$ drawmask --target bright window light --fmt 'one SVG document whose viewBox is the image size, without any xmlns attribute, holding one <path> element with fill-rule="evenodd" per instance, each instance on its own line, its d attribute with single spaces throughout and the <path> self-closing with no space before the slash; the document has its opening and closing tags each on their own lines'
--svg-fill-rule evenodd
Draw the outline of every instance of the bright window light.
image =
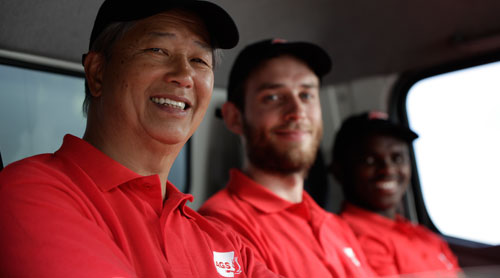
<svg viewBox="0 0 500 278">
<path fill-rule="evenodd" d="M 439 75 L 421 80 L 410 89 L 407 100 L 407 110 L 410 127 L 421 136 L 414 143 L 416 159 L 425 206 L 434 224 L 443 234 L 454 237 L 492 245 L 500 245 L 500 222 L 497 217 L 500 210 L 500 179 L 498 175 L 500 171 L 500 61 L 467 69 Z"/>
</svg>

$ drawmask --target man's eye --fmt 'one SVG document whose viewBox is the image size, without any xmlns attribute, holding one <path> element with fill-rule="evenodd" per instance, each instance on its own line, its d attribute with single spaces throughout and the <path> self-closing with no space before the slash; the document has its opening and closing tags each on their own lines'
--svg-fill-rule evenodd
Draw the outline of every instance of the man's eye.
<svg viewBox="0 0 500 278">
<path fill-rule="evenodd" d="M 205 65 L 209 66 L 211 65 L 204 60 L 200 58 L 193 58 L 192 61 L 196 63 L 204 64 Z"/>
<path fill-rule="evenodd" d="M 405 157 L 403 155 L 399 154 L 394 154 L 396 155 L 393 155 L 392 159 L 395 164 L 403 164 L 405 161 Z"/>
<path fill-rule="evenodd" d="M 164 53 L 164 51 L 160 48 L 149 48 L 144 51 L 150 52 L 159 53 Z"/>
<path fill-rule="evenodd" d="M 274 94 L 271 94 L 264 96 L 263 100 L 265 101 L 263 102 L 270 102 L 277 101 L 279 99 L 278 95 Z"/>
<path fill-rule="evenodd" d="M 300 93 L 300 98 L 304 100 L 308 100 L 314 97 L 313 96 L 311 93 L 307 92 L 302 92 L 304 93 Z"/>
</svg>

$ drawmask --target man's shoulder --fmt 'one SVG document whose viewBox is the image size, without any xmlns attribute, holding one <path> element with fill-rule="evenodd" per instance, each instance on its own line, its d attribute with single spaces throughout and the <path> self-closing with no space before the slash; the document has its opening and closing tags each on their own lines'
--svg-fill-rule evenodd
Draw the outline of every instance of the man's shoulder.
<svg viewBox="0 0 500 278">
<path fill-rule="evenodd" d="M 319 206 L 307 193 L 304 193 L 305 197 L 305 201 L 308 203 L 312 213 L 315 215 L 315 218 L 325 219 L 325 223 L 332 229 L 338 230 L 340 229 L 344 230 L 347 229 L 351 230 L 346 220 L 336 213 L 329 211 L 324 208 Z"/>
<path fill-rule="evenodd" d="M 227 188 L 224 188 L 208 199 L 198 210 L 200 214 L 211 219 L 216 219 L 227 224 L 234 225 L 246 225 L 251 222 L 254 215 L 254 208 L 236 195 L 231 193 Z"/>
<path fill-rule="evenodd" d="M 77 166 L 67 159 L 59 157 L 53 154 L 40 154 L 11 163 L 0 172 L 0 189 L 3 198 L 11 199 L 15 199 L 19 198 L 24 200 L 31 198 L 50 198 L 54 193 L 69 192 L 74 192 L 77 188 L 77 181 L 82 179 L 87 179 L 85 173 Z"/>
<path fill-rule="evenodd" d="M 227 187 L 225 187 L 215 193 L 206 200 L 198 211 L 217 209 L 224 209 L 227 205 L 227 203 L 233 203 L 234 201 L 234 196 L 232 196 Z"/>
<path fill-rule="evenodd" d="M 43 154 L 27 158 L 10 164 L 0 172 L 0 210 L 4 211 L 0 217 L 2 220 L 16 218 L 19 223 L 37 223 L 32 221 L 33 215 L 43 215 L 49 217 L 54 217 L 54 211 L 61 211 L 70 208 L 80 209 L 82 201 L 85 197 L 77 182 L 78 178 L 83 177 L 84 173 L 71 176 L 71 172 L 78 173 L 79 169 L 67 160 L 57 158 L 52 154 Z M 36 210 L 36 214 L 32 213 Z"/>
<path fill-rule="evenodd" d="M 327 217 L 328 221 L 332 222 L 330 223 L 335 223 L 336 225 L 343 226 L 348 226 L 347 222 L 341 216 L 337 214 L 323 209 L 323 210 Z"/>
<path fill-rule="evenodd" d="M 48 175 L 53 171 L 57 171 L 58 165 L 57 161 L 54 158 L 54 154 L 40 154 L 34 156 L 28 157 L 14 162 L 6 166 L 0 173 L 0 184 L 2 185 L 6 183 L 15 182 L 17 183 L 24 180 L 32 178 L 36 178 L 38 179 Z"/>
<path fill-rule="evenodd" d="M 205 201 L 198 211 L 198 212 L 202 214 L 205 212 L 212 211 L 217 210 L 215 211 L 224 210 L 229 210 L 229 206 L 233 205 L 238 200 L 235 200 L 234 196 L 230 196 L 232 195 L 229 191 L 227 187 L 225 187 L 214 194 Z"/>
</svg>

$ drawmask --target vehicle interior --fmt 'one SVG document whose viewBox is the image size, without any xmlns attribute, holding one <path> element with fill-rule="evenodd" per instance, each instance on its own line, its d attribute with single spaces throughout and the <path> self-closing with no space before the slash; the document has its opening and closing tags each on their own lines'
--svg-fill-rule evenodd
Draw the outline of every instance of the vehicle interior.
<svg viewBox="0 0 500 278">
<path fill-rule="evenodd" d="M 355 113 L 372 110 L 384 111 L 393 119 L 415 130 L 420 136 L 412 148 L 413 169 L 412 184 L 405 197 L 401 212 L 414 222 L 423 224 L 447 240 L 468 277 L 498 277 L 500 273 L 500 225 L 496 215 L 500 210 L 500 185 L 495 177 L 498 166 L 500 131 L 500 66 L 500 2 L 492 0 L 387 1 L 261 0 L 246 1 L 228 0 L 212 0 L 230 13 L 239 28 L 240 41 L 237 47 L 223 52 L 222 61 L 215 71 L 215 85 L 212 100 L 203 122 L 180 154 L 169 179 L 183 191 L 194 195 L 195 201 L 189 205 L 195 209 L 227 182 L 229 168 L 241 166 L 242 154 L 240 139 L 226 129 L 223 122 L 214 115 L 226 99 L 226 87 L 230 68 L 238 52 L 247 44 L 269 38 L 312 42 L 324 48 L 332 56 L 333 69 L 322 81 L 321 98 L 324 126 L 324 134 L 317 160 L 306 181 L 306 189 L 322 207 L 333 212 L 339 212 L 343 199 L 339 184 L 328 171 L 334 137 L 343 119 Z M 32 0 L 0 1 L 0 170 L 14 161 L 39 153 L 54 152 L 60 145 L 64 134 L 84 135 L 85 121 L 81 106 L 84 96 L 82 54 L 87 52 L 91 28 L 101 0 L 36 1 Z"/>
</svg>

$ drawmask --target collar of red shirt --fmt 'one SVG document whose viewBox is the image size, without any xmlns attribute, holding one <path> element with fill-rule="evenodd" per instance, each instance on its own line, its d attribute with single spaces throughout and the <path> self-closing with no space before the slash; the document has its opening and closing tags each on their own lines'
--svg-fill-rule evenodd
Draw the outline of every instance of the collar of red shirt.
<svg viewBox="0 0 500 278">
<path fill-rule="evenodd" d="M 280 197 L 262 185 L 254 181 L 239 170 L 237 169 L 230 169 L 230 178 L 228 184 L 228 190 L 233 194 L 234 194 L 257 209 L 265 213 L 274 213 L 286 210 L 292 210 L 296 213 L 301 215 L 308 220 L 310 216 L 309 210 L 313 208 L 314 202 L 307 192 L 303 191 L 303 201 L 300 203 L 293 203 Z"/>
<path fill-rule="evenodd" d="M 103 153 L 87 142 L 72 135 L 68 134 L 64 136 L 62 147 L 54 154 L 70 160 L 77 164 L 83 171 L 87 173 L 94 182 L 102 191 L 107 192 L 123 184 L 139 179 L 142 184 L 149 184 L 152 186 L 160 186 L 159 175 L 143 176 L 136 173 L 122 165 Z M 168 202 L 164 202 L 165 209 L 169 208 L 180 207 L 183 213 L 188 217 L 192 217 L 185 209 L 185 205 L 187 201 L 193 201 L 193 196 L 189 194 L 185 194 L 181 192 L 172 184 L 168 181 L 166 187 L 166 195 L 168 198 Z"/>
<path fill-rule="evenodd" d="M 416 232 L 417 226 L 406 219 L 402 215 L 397 214 L 395 220 L 380 215 L 375 213 L 359 207 L 347 202 L 344 202 L 342 210 L 348 213 L 357 217 L 367 219 L 373 224 L 386 227 L 403 232 L 410 234 Z"/>
</svg>

